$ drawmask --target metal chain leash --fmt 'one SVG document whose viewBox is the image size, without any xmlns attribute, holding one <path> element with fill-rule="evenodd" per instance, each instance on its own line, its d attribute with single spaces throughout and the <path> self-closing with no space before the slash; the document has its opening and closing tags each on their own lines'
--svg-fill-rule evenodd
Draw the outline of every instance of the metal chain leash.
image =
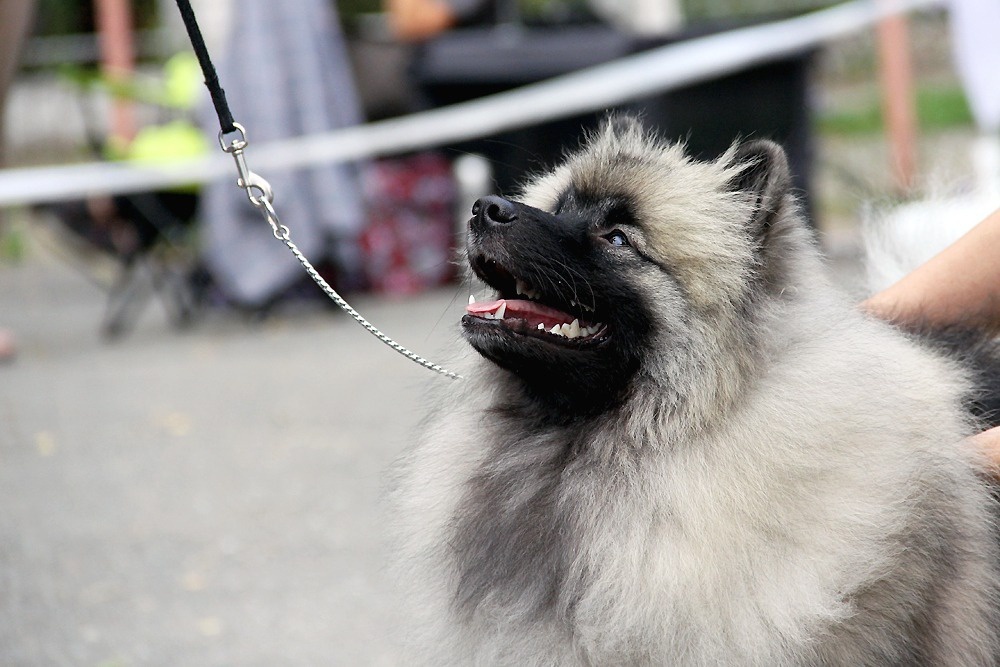
<svg viewBox="0 0 1000 667">
<path fill-rule="evenodd" d="M 233 156 L 239 176 L 237 186 L 245 190 L 251 204 L 259 210 L 272 229 L 274 237 L 284 243 L 299 262 L 313 281 L 320 287 L 325 294 L 369 332 L 392 349 L 419 365 L 453 379 L 461 379 L 461 376 L 416 354 L 394 341 L 369 322 L 335 291 L 313 266 L 290 238 L 290 229 L 282 223 L 273 205 L 274 195 L 270 185 L 266 180 L 248 168 L 244 152 L 248 144 L 245 127 L 234 121 L 233 126 L 239 136 L 227 144 L 224 131 L 219 132 L 219 144 L 223 151 Z"/>
</svg>

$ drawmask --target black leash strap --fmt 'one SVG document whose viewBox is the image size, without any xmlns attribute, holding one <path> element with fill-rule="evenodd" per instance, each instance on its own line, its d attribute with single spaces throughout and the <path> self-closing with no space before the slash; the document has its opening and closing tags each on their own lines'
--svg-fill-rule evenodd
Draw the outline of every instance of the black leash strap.
<svg viewBox="0 0 1000 667">
<path fill-rule="evenodd" d="M 203 73 L 220 123 L 221 130 L 218 136 L 221 149 L 234 158 L 239 177 L 236 184 L 245 191 L 251 204 L 258 209 L 269 224 L 276 239 L 285 244 L 307 273 L 326 295 L 374 336 L 391 348 L 419 365 L 453 379 L 460 379 L 460 376 L 414 353 L 390 338 L 369 322 L 340 296 L 316 270 L 291 239 L 289 228 L 282 224 L 273 204 L 274 194 L 268 182 L 263 178 L 249 169 L 244 153 L 248 143 L 245 129 L 234 121 L 189 0 L 175 0 Z M 239 133 L 227 143 L 225 135 Z"/>
<path fill-rule="evenodd" d="M 189 0 L 176 0 L 176 2 L 191 43 L 205 78 L 205 84 L 210 92 L 211 98 L 219 120 L 223 135 L 237 131 L 232 114 L 229 108 L 224 91 L 220 84 L 217 73 L 208 53 L 207 48 Z"/>
</svg>

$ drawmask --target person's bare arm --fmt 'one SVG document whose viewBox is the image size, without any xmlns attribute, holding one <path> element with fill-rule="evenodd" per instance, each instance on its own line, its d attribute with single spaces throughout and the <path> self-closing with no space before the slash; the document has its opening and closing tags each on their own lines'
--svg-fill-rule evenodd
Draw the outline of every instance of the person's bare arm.
<svg viewBox="0 0 1000 667">
<path fill-rule="evenodd" d="M 876 316 L 898 322 L 919 321 L 942 325 L 959 324 L 980 326 L 993 330 L 1000 330 L 1000 210 L 997 210 L 950 246 L 890 287 L 872 296 L 861 304 L 863 308 Z"/>
<path fill-rule="evenodd" d="M 387 0 L 384 4 L 388 14 L 390 29 L 395 37 L 403 41 L 413 42 L 425 40 L 438 34 L 454 26 L 456 20 L 456 16 L 451 6 L 442 0 Z"/>
<path fill-rule="evenodd" d="M 1000 477 L 1000 427 L 994 427 L 970 437 L 968 441 L 972 443 L 976 448 L 986 456 L 988 460 L 993 466 L 993 474 Z"/>
<path fill-rule="evenodd" d="M 997 210 L 950 246 L 890 287 L 874 295 L 862 303 L 862 308 L 878 317 L 902 323 L 916 322 L 946 325 L 973 325 L 995 331 L 1000 330 L 1000 210 Z M 972 436 L 969 441 L 986 455 L 1000 472 L 1000 426 Z"/>
</svg>

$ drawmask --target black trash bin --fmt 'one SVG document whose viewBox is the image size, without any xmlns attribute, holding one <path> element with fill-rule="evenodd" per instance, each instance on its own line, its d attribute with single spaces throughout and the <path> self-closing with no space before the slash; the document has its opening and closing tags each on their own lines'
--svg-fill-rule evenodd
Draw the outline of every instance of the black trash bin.
<svg viewBox="0 0 1000 667">
<path fill-rule="evenodd" d="M 748 67 L 734 73 L 623 105 L 620 109 L 639 112 L 666 137 L 685 140 L 691 152 L 704 160 L 718 156 L 737 138 L 771 138 L 784 145 L 789 154 L 796 185 L 807 204 L 812 160 L 812 141 L 807 103 L 807 78 L 812 51 L 803 52 Z M 510 26 L 456 29 L 427 43 L 415 54 L 414 76 L 426 104 L 435 107 L 466 101 L 592 66 L 647 49 L 719 31 L 721 26 L 689 31 L 664 40 L 639 40 L 600 24 L 556 27 Z M 455 151 L 479 152 L 491 160 L 498 193 L 513 193 L 526 174 L 543 170 L 559 161 L 565 150 L 578 145 L 582 129 L 596 126 L 604 112 L 573 116 L 450 146 Z"/>
</svg>

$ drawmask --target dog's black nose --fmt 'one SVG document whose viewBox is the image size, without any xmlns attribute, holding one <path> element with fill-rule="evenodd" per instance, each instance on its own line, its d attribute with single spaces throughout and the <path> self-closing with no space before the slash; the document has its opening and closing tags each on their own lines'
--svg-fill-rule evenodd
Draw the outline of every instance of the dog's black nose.
<svg viewBox="0 0 1000 667">
<path fill-rule="evenodd" d="M 487 196 L 476 201 L 472 208 L 473 221 L 483 225 L 502 225 L 509 224 L 515 221 L 517 217 L 517 210 L 514 204 L 508 200 L 498 196 Z"/>
</svg>

